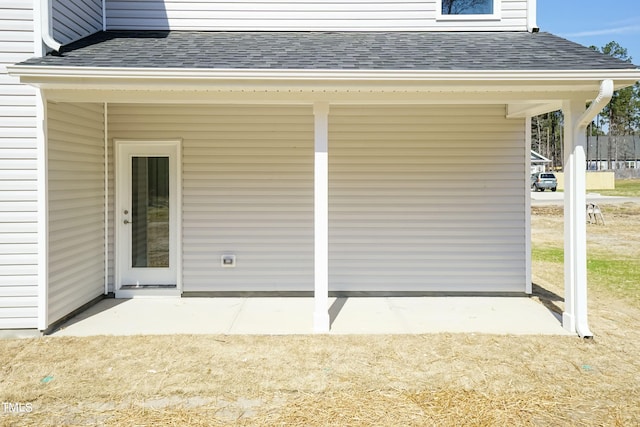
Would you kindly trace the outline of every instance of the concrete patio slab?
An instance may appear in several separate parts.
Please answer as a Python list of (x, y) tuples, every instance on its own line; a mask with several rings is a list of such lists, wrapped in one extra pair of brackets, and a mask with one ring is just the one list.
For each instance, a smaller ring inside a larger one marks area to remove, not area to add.
[[(51, 335), (58, 336), (137, 335), (196, 334), (247, 334), (270, 335), (313, 334), (313, 298), (268, 298), (157, 298), (105, 299), (63, 324)], [(558, 316), (534, 300), (526, 297), (350, 297), (330, 298), (331, 334), (403, 334), (462, 333), (571, 335), (562, 328)]]
[(245, 298), (233, 324), (228, 327), (226, 333), (231, 334), (287, 335), (292, 334), (307, 334), (312, 332), (313, 322), (312, 315), (314, 307), (312, 298), (291, 298)]

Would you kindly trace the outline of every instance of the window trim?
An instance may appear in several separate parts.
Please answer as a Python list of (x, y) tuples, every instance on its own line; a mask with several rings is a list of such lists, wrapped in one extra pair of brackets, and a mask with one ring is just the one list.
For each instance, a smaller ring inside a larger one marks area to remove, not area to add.
[(486, 20), (484, 21), (493, 20), (501, 20), (501, 0), (493, 0), (493, 14), (450, 14), (452, 15), (442, 13), (442, 0), (436, 0), (436, 21), (471, 21)]

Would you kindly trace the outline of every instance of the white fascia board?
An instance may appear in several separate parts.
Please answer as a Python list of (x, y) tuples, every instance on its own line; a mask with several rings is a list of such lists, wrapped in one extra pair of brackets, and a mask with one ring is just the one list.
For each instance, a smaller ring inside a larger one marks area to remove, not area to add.
[(564, 82), (587, 81), (601, 81), (608, 78), (623, 84), (632, 84), (640, 79), (640, 69), (606, 70), (577, 70), (567, 71), (561, 70), (519, 71), (463, 70), (415, 71), (411, 70), (275, 70), (251, 69), (186, 69), (164, 68), (153, 69), (149, 68), (107, 68), (14, 65), (8, 67), (9, 74), (23, 78), (31, 78), (30, 81), (36, 82), (38, 78), (68, 78), (134, 80), (138, 79), (153, 80), (223, 80), (244, 81), (248, 80), (263, 81), (336, 81), (383, 82), (388, 81), (425, 82), (429, 81), (448, 82), (544, 82), (555, 81)]

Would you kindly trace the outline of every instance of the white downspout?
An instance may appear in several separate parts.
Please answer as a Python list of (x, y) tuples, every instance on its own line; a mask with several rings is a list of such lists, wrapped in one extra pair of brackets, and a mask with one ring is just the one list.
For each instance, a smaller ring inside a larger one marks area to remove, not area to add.
[(105, 31), (107, 30), (107, 26), (106, 7), (106, 0), (102, 0), (102, 30)]
[(593, 336), (587, 320), (587, 226), (584, 214), (586, 199), (586, 182), (585, 153), (586, 137), (585, 133), (587, 126), (612, 98), (614, 86), (611, 79), (601, 81), (600, 91), (587, 110), (584, 112), (584, 100), (580, 98), (565, 101), (563, 109), (565, 114), (565, 271), (565, 311), (563, 315), (563, 326), (569, 331), (577, 333), (581, 338), (589, 338)]
[(610, 101), (613, 95), (614, 88), (614, 84), (611, 79), (607, 79), (601, 82), (599, 93), (590, 106), (583, 114), (576, 125), (576, 130), (585, 129)]
[(54, 39), (52, 35), (52, 17), (50, 0), (40, 0), (41, 23), (41, 27), (42, 41), (50, 48), (57, 52), (59, 52), (62, 45), (56, 41)]
[[(578, 120), (575, 126), (575, 131), (574, 135), (578, 135), (579, 133), (584, 134), (588, 125), (602, 110), (610, 101), (613, 95), (614, 89), (614, 84), (611, 79), (607, 79), (601, 82), (599, 93), (590, 106), (582, 115)], [(584, 289), (576, 290), (575, 312), (576, 318), (576, 331), (580, 337), (592, 337), (593, 335), (588, 325), (587, 310), (587, 301), (586, 282), (581, 285), (579, 283), (578, 286), (584, 286)]]

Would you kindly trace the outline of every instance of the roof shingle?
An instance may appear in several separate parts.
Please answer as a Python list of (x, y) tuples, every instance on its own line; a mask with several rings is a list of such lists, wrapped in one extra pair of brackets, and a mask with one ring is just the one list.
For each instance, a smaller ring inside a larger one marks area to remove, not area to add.
[(61, 54), (26, 60), (20, 65), (137, 68), (249, 69), (292, 70), (413, 70), (417, 71), (468, 70), (514, 71), (519, 70), (579, 70), (634, 69), (635, 65), (600, 53), (548, 33), (508, 32), (208, 32), (182, 31), (108, 31), (97, 33), (63, 48)]

